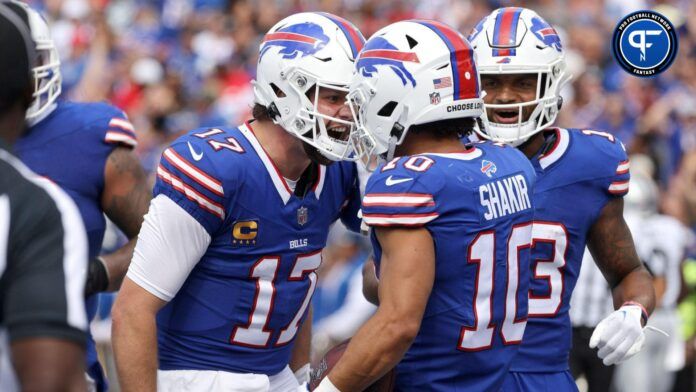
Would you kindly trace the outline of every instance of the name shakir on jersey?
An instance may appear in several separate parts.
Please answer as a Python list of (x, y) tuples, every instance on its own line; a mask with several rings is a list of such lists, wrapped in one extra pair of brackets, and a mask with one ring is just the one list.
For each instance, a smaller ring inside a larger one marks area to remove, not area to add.
[(518, 174), (478, 186), (481, 205), (486, 209), (483, 217), (487, 220), (495, 219), (519, 212), (531, 208), (531, 205), (528, 193), (529, 188), (523, 175)]

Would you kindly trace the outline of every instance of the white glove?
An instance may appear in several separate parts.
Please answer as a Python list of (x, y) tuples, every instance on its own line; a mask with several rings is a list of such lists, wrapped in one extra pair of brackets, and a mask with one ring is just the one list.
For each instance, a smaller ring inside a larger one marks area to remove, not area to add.
[(310, 364), (308, 363), (303, 366), (294, 372), (294, 375), (299, 385), (297, 392), (308, 392), (309, 390), (308, 384), (310, 380)]
[(620, 363), (636, 354), (642, 349), (645, 339), (643, 328), (641, 322), (643, 311), (639, 305), (627, 304), (612, 313), (600, 322), (595, 329), (590, 339), (589, 348), (598, 348), (598, 355), (606, 366)]
[(324, 378), (321, 382), (314, 390), (314, 392), (341, 392), (330, 380), (328, 377), (324, 377)]
[(310, 366), (309, 362), (294, 372), (294, 375), (300, 385), (307, 383), (309, 383), (310, 379)]

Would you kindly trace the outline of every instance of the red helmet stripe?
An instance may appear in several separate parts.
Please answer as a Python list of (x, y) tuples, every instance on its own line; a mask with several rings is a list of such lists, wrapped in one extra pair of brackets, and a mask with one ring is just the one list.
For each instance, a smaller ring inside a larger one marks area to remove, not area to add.
[(263, 42), (283, 40), (303, 42), (305, 43), (314, 44), (318, 41), (314, 37), (306, 36), (301, 34), (286, 32), (276, 32), (274, 33), (270, 33), (265, 36)]
[(416, 53), (412, 52), (402, 52), (394, 50), (382, 49), (376, 49), (374, 50), (366, 50), (360, 54), (360, 58), (381, 58), (400, 61), (406, 61), (410, 62), (419, 63), (419, 59)]
[(353, 24), (342, 18), (332, 14), (322, 12), (320, 14), (328, 18), (338, 25), (345, 34), (353, 51), (353, 58), (357, 57), (359, 52), (363, 48), (365, 41), (364, 37), (362, 35)]
[(466, 99), (479, 97), (479, 90), (476, 66), (474, 62), (473, 50), (468, 42), (464, 39), (462, 35), (444, 23), (429, 20), (427, 21), (416, 21), (428, 27), (441, 37), (450, 50), (453, 76), (454, 100)]

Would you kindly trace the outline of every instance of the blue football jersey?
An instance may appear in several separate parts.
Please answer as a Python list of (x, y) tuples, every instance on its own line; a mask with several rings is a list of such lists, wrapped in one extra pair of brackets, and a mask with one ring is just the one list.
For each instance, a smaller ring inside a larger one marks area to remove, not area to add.
[(534, 194), (535, 203), (532, 257), (532, 276), (529, 292), (529, 317), (527, 327), (519, 353), (510, 370), (520, 372), (554, 372), (567, 370), (572, 337), (569, 309), (570, 298), (579, 274), (588, 231), (605, 205), (613, 198), (624, 196), (628, 192), (629, 162), (622, 144), (611, 134), (590, 130), (566, 129), (546, 130), (545, 137), (555, 137), (554, 144), (543, 154), (531, 158), (537, 174), (537, 182)]
[[(64, 101), (58, 101), (56, 108), (46, 117), (31, 127), (25, 135), (16, 142), (14, 150), (21, 160), (38, 175), (45, 177), (57, 184), (71, 197), (78, 207), (86, 229), (89, 246), (89, 258), (93, 259), (99, 255), (105, 230), (105, 220), (101, 206), (101, 198), (105, 183), (104, 170), (108, 156), (117, 146), (136, 147), (136, 136), (132, 126), (122, 111), (106, 103), (79, 103)], [(88, 365), (88, 373), (97, 383), (100, 390), (106, 388), (104, 379), (99, 366), (94, 343), (90, 336), (87, 349)], [(92, 321), (97, 309), (97, 296), (93, 296), (86, 300), (88, 320)]]
[[(522, 338), (526, 320), (533, 205), (532, 197), (535, 179), (534, 169), (523, 153), (511, 147), (484, 142), (469, 147), (466, 153), (442, 154), (425, 154), (394, 159), (372, 175), (368, 182), (362, 206), (363, 220), (372, 227), (389, 226), (422, 226), (429, 231), (435, 243), (435, 278), (419, 333), (397, 368), (396, 391), (494, 391), (501, 385)], [(378, 273), (381, 255), (381, 249), (373, 230), (372, 239)]]
[(340, 217), (352, 230), (359, 230), (358, 208), (359, 200), (356, 165), (343, 161), (329, 166), (312, 165), (314, 181), (303, 198), (294, 194), (256, 138), (250, 123), (233, 129), (221, 128), (195, 130), (179, 138), (164, 151), (158, 169), (154, 195), (163, 194), (178, 204), (202, 225), (212, 238), (209, 247), (174, 297), (157, 315), (159, 365), (162, 370), (220, 370), (240, 373), (277, 374), (288, 364), (296, 332), (304, 319), (317, 281), (316, 269), (321, 265), (321, 249), (325, 246), (330, 225)]

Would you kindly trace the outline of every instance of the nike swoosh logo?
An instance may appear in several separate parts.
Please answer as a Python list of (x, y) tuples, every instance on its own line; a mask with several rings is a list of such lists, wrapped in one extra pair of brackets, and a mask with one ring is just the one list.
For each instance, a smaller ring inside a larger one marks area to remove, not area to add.
[(195, 151), (190, 143), (191, 142), (187, 142), (188, 147), (192, 156), (195, 161), (200, 161), (203, 157), (203, 152), (197, 153)]
[(391, 175), (390, 175), (385, 182), (387, 186), (391, 186), (402, 183), (410, 181), (414, 180), (412, 179), (414, 178), (409, 178), (393, 179)]

